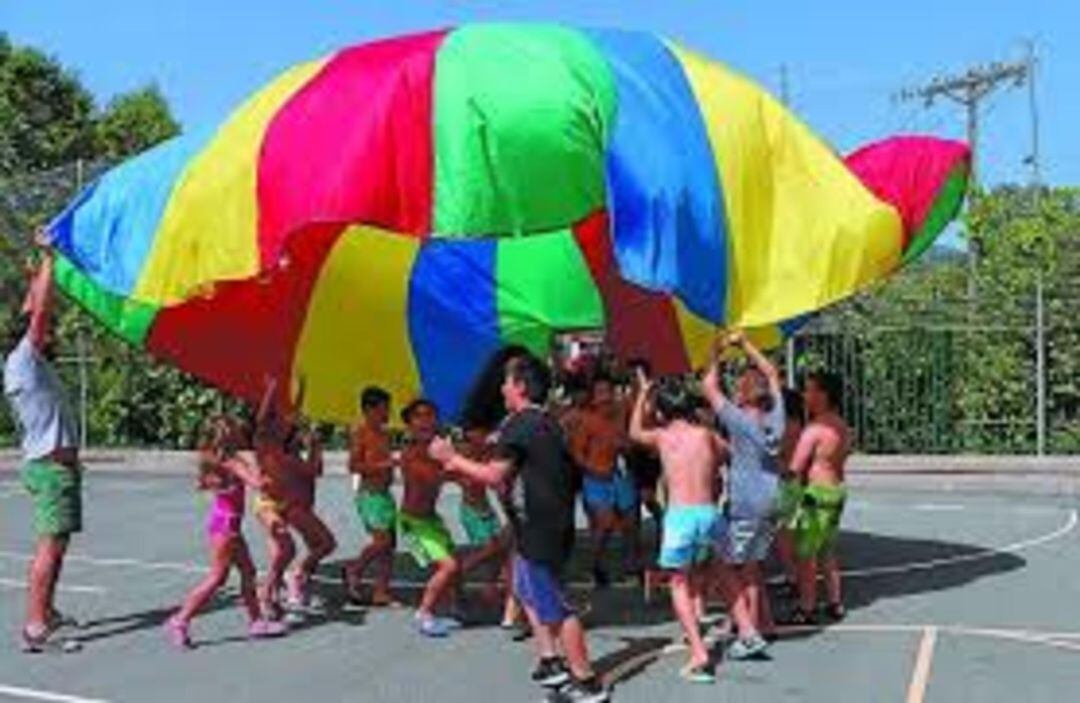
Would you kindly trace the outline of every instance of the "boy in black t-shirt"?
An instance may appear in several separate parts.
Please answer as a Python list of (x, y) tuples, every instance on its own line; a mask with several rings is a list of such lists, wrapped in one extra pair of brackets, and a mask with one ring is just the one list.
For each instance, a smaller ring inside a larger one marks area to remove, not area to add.
[[(510, 414), (503, 423), (497, 437), (497, 458), (487, 462), (476, 462), (459, 455), (448, 440), (436, 439), (429, 449), (432, 457), (443, 463), (448, 472), (460, 474), (493, 487), (509, 489), (508, 517), (515, 536), (517, 553), (513, 565), (514, 590), (533, 627), (539, 663), (531, 678), (541, 685), (558, 691), (548, 700), (603, 703), (611, 698), (592, 670), (582, 623), (569, 605), (562, 589), (561, 574), (573, 548), (575, 487), (574, 468), (561, 426), (541, 408), (547, 397), (551, 378), (545, 365), (533, 356), (519, 356), (508, 361), (501, 395)], [(566, 661), (559, 657), (560, 645)]]

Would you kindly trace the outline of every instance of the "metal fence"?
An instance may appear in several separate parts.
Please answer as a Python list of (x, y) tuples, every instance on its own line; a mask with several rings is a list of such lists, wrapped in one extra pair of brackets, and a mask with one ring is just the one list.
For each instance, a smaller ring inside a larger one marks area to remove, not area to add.
[[(823, 316), (788, 340), (786, 354), (795, 376), (812, 369), (826, 369), (837, 373), (844, 379), (844, 412), (854, 425), (858, 450), (869, 453), (1002, 453), (1043, 454), (1080, 452), (1080, 393), (1075, 345), (1080, 335), (1080, 321), (1074, 311), (1078, 297), (1058, 295), (1049, 306), (1040, 287), (1011, 310), (982, 310), (966, 301), (938, 301), (936, 319), (916, 323), (917, 315), (891, 316), (876, 310), (857, 316), (841, 310)], [(1047, 314), (1048, 307), (1062, 311), (1056, 318)]]
[[(787, 354), (793, 374), (820, 367), (838, 372), (845, 380), (845, 412), (852, 421), (860, 451), (875, 453), (1080, 453), (1080, 369), (1076, 351), (1080, 345), (1080, 289), (1063, 289), (1060, 283), (1044, 292), (1041, 285), (1021, 296), (954, 299), (925, 296), (898, 305), (892, 291), (869, 294), (818, 317), (788, 342)], [(57, 211), (108, 164), (73, 164), (45, 172), (0, 181), (0, 239), (25, 236), (28, 221)], [(69, 387), (77, 390), (83, 441), (101, 441), (87, 434), (87, 410), (101, 400), (94, 395), (97, 362), (88, 343), (90, 322), (83, 318), (61, 350), (59, 369)], [(11, 441), (14, 434), (6, 403), (0, 403), (0, 444)]]

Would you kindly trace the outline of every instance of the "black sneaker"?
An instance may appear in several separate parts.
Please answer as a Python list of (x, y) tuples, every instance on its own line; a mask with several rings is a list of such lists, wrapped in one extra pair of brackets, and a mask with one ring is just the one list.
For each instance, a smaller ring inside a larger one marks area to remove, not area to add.
[(562, 658), (552, 657), (541, 660), (531, 675), (532, 682), (542, 687), (550, 689), (557, 689), (570, 681), (570, 673)]
[(586, 681), (572, 680), (548, 698), (548, 701), (560, 703), (606, 703), (611, 700), (611, 692), (603, 686), (595, 676)]

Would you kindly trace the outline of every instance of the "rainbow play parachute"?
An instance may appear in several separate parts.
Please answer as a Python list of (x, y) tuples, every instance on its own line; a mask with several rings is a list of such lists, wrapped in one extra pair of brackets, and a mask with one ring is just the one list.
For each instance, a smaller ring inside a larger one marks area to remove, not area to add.
[(716, 326), (767, 327), (798, 319), (879, 280), (927, 247), (956, 213), (966, 188), (970, 152), (963, 144), (924, 137), (892, 138), (841, 159), (767, 93), (724, 66), (650, 34), (541, 25), (477, 25), (362, 44), (290, 69), (255, 94), (215, 129), (183, 135), (114, 168), (88, 189), (49, 226), (61, 259), (56, 278), (63, 289), (129, 342), (240, 397), (257, 397), (267, 375), (308, 381), (304, 411), (317, 419), (347, 421), (355, 417), (358, 389), (371, 382), (404, 397), (424, 392), (452, 415), (487, 356), (504, 343), (521, 343), (546, 352), (554, 331), (604, 327), (617, 352), (651, 357), (660, 371), (682, 370), (699, 358)]

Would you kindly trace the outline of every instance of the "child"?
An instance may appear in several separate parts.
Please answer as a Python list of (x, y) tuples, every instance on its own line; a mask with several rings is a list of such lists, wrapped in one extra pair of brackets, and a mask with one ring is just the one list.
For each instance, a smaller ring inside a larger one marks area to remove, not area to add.
[(798, 392), (788, 388), (783, 388), (783, 401), (785, 416), (785, 425), (780, 447), (779, 465), (782, 473), (779, 488), (778, 520), (779, 524), (776, 540), (776, 551), (786, 580), (781, 590), (788, 596), (795, 592), (797, 580), (797, 570), (793, 529), (802, 495), (803, 487), (799, 477), (790, 470), (795, 449), (803, 429), (805, 420), (803, 398)]
[(769, 551), (775, 530), (780, 469), (778, 459), (784, 428), (784, 418), (779, 375), (774, 365), (740, 332), (724, 339), (725, 346), (739, 347), (753, 365), (739, 377), (734, 403), (726, 397), (720, 387), (719, 347), (702, 384), (704, 394), (730, 439), (731, 459), (723, 526), (718, 535), (718, 550), (721, 554), (720, 581), (739, 632), (739, 639), (729, 649), (728, 656), (734, 660), (763, 656), (775, 629), (760, 565)]
[(302, 430), (293, 426), (291, 439), (286, 443), (286, 462), (288, 477), (293, 487), (293, 498), (287, 504), (285, 515), (286, 522), (300, 533), (308, 552), (299, 565), (290, 572), (287, 579), (288, 605), (295, 612), (314, 605), (310, 591), (310, 582), (319, 565), (336, 547), (336, 541), (332, 533), (315, 511), (315, 484), (323, 472), (322, 448), (316, 432), (309, 430)]
[(651, 384), (639, 368), (639, 387), (630, 424), (631, 440), (659, 452), (669, 501), (666, 513), (659, 561), (661, 568), (672, 572), (670, 584), (673, 608), (690, 645), (690, 660), (680, 672), (684, 679), (697, 683), (712, 683), (714, 679), (713, 667), (699, 627), (706, 565), (711, 558), (719, 519), (715, 498), (718, 470), (726, 448), (713, 430), (694, 423), (696, 413), (693, 400), (685, 388), (674, 380), (662, 383), (656, 397), (660, 426), (655, 429), (644, 429), (645, 403)]
[[(487, 485), (463, 476), (457, 479), (462, 488), (462, 499), (459, 511), (459, 519), (472, 551), (461, 560), (462, 583), (466, 574), (487, 563), (493, 563), (498, 571), (506, 575), (509, 564), (507, 558), (508, 540), (502, 529), (497, 516), (489, 500)], [(461, 449), (462, 454), (475, 461), (483, 462), (491, 458), (492, 448), (488, 443), (488, 434), (482, 427), (470, 426), (465, 429), (465, 442)], [(493, 581), (485, 591), (488, 600), (494, 602), (497, 597), (497, 586)], [(504, 602), (504, 615), (513, 614), (513, 606)], [(513, 600), (508, 588), (507, 599)]]
[(639, 569), (636, 540), (639, 507), (636, 488), (626, 469), (624, 455), (628, 447), (623, 409), (616, 400), (614, 385), (609, 376), (599, 375), (592, 380), (591, 403), (581, 418), (576, 436), (572, 441), (573, 454), (584, 471), (582, 490), (584, 507), (589, 517), (593, 538), (593, 576), (597, 587), (606, 587), (611, 581), (603, 564), (610, 535), (616, 531), (622, 531), (624, 571), (634, 574)]
[(189, 631), (191, 619), (226, 582), (230, 569), (235, 565), (241, 576), (241, 595), (249, 617), (249, 637), (256, 638), (279, 636), (286, 632), (281, 624), (264, 619), (256, 592), (256, 570), (241, 528), (245, 499), (245, 485), (261, 489), (263, 482), (257, 471), (236, 453), (241, 444), (241, 427), (223, 417), (211, 422), (209, 436), (200, 451), (198, 486), (200, 490), (213, 491), (214, 497), (206, 526), (210, 545), (211, 565), (209, 573), (188, 595), (179, 611), (166, 624), (166, 632), (170, 641), (179, 648), (188, 649), (192, 647)]
[(838, 412), (842, 387), (840, 379), (831, 373), (810, 373), (805, 382), (805, 399), (810, 421), (800, 439), (792, 459), (791, 467), (805, 487), (795, 524), (795, 542), (798, 559), (800, 606), (794, 613), (792, 622), (803, 625), (812, 621), (817, 598), (817, 564), (822, 559), (828, 601), (826, 616), (835, 621), (845, 616), (841, 595), (840, 565), (834, 549), (847, 494), (845, 486), (845, 465), (852, 448), (851, 430)]
[[(655, 450), (635, 443), (627, 452), (626, 461), (629, 472), (637, 488), (639, 500), (653, 520), (657, 531), (657, 546), (662, 542), (663, 508), (658, 496), (657, 489), (662, 473), (661, 462)], [(647, 379), (652, 375), (651, 364), (645, 359), (634, 359), (627, 364), (632, 377), (630, 392), (630, 403), (631, 408), (643, 392), (641, 378)], [(643, 423), (647, 429), (650, 425), (650, 414), (646, 411)]]
[[(562, 583), (562, 573), (574, 546), (575, 468), (560, 425), (542, 407), (548, 396), (551, 376), (542, 362), (530, 355), (518, 355), (506, 363), (502, 391), (504, 406), (510, 414), (500, 429), (496, 447), (497, 457), (485, 463), (473, 461), (455, 452), (452, 443), (438, 438), (430, 444), (430, 454), (454, 474), (464, 475), (492, 487), (508, 487), (511, 498), (508, 517), (515, 536), (514, 590), (532, 625), (539, 662), (531, 678), (537, 684), (557, 691), (550, 700), (584, 703), (606, 703), (611, 695), (592, 670), (583, 625), (568, 603)], [(560, 648), (566, 659), (559, 657)]]
[(435, 611), (451, 594), (460, 569), (454, 554), (454, 545), (449, 532), (437, 511), (437, 506), (444, 478), (442, 466), (428, 455), (428, 447), (436, 433), (438, 420), (437, 409), (430, 401), (419, 399), (409, 404), (402, 412), (402, 418), (408, 428), (410, 443), (402, 456), (402, 470), (404, 478), (404, 494), (398, 521), (400, 535), (403, 543), (421, 568), (435, 567), (424, 590), (415, 618), (416, 626), (421, 635), (438, 638), (445, 637), (461, 625), (453, 618), (436, 616)]
[(269, 562), (259, 595), (263, 611), (270, 620), (278, 621), (285, 615), (280, 603), (280, 593), (284, 584), (286, 570), (296, 556), (296, 547), (285, 516), (291, 492), (288, 477), (288, 462), (284, 447), (288, 428), (276, 406), (278, 385), (276, 379), (268, 379), (256, 418), (253, 447), (262, 480), (259, 487), (259, 493), (253, 504), (253, 512), (267, 534)]
[(349, 471), (359, 480), (355, 500), (356, 511), (371, 540), (356, 559), (346, 563), (342, 573), (347, 593), (352, 600), (360, 602), (359, 585), (369, 565), (375, 564), (376, 570), (370, 602), (372, 606), (383, 607), (399, 605), (390, 590), (396, 539), (397, 508), (390, 490), (397, 461), (391, 448), (391, 440), (387, 428), (391, 404), (391, 395), (379, 387), (368, 387), (361, 393), (361, 408), (363, 420), (353, 433), (350, 446)]

